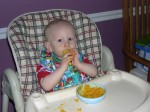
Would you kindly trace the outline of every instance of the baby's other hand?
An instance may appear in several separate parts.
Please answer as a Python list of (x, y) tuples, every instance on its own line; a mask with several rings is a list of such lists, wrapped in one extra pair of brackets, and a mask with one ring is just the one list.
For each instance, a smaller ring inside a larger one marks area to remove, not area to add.
[(72, 50), (74, 54), (73, 53), (74, 57), (72, 63), (75, 67), (76, 66), (81, 62), (79, 62), (78, 57), (79, 53), (78, 55), (78, 50), (76, 49), (72, 49)]

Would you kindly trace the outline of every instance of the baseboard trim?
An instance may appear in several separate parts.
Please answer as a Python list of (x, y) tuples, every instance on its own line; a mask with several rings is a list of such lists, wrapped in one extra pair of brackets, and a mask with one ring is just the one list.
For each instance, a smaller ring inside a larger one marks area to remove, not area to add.
[(90, 14), (88, 14), (89, 18), (90, 16), (94, 22), (99, 22), (111, 20), (116, 19), (122, 18), (122, 11), (120, 8), (119, 10), (115, 10), (111, 11), (102, 12)]
[(6, 34), (7, 28), (0, 28), (0, 41), (2, 39), (6, 39), (7, 38)]
[[(116, 19), (122, 18), (122, 9), (118, 9), (120, 10), (115, 10), (103, 12), (96, 13), (90, 14), (87, 15), (91, 18), (93, 18), (91, 19), (95, 22), (99, 22), (111, 20)], [(5, 28), (0, 28), (0, 41), (1, 39), (5, 39), (8, 37), (6, 35), (7, 27)]]

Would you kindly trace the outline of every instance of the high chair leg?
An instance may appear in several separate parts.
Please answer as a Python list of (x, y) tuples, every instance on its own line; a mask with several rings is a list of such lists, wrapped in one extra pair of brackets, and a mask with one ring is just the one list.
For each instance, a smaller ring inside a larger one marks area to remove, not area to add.
[(2, 112), (8, 112), (8, 106), (9, 100), (8, 96), (4, 93), (3, 94), (3, 99), (2, 108)]

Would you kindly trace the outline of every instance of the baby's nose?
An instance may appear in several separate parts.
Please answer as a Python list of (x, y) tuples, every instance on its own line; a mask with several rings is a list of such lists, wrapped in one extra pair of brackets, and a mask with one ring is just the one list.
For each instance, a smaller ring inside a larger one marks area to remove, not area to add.
[(65, 46), (70, 46), (70, 45), (69, 41), (66, 41), (65, 44)]

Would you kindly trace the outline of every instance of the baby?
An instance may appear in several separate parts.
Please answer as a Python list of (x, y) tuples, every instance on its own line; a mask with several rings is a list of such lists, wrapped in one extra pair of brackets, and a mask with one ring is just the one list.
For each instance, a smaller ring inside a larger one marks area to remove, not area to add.
[(77, 42), (74, 28), (70, 22), (62, 19), (56, 19), (48, 24), (48, 25), (45, 29), (45, 34), (46, 38), (45, 47), (41, 52), (40, 64), (37, 67), (37, 76), (40, 86), (46, 91), (53, 91), (66, 88), (71, 87), (84, 82), (88, 81), (91, 77), (95, 77), (97, 73), (97, 68), (93, 65), (91, 63), (82, 53), (77, 51), (76, 46), (76, 42)]

